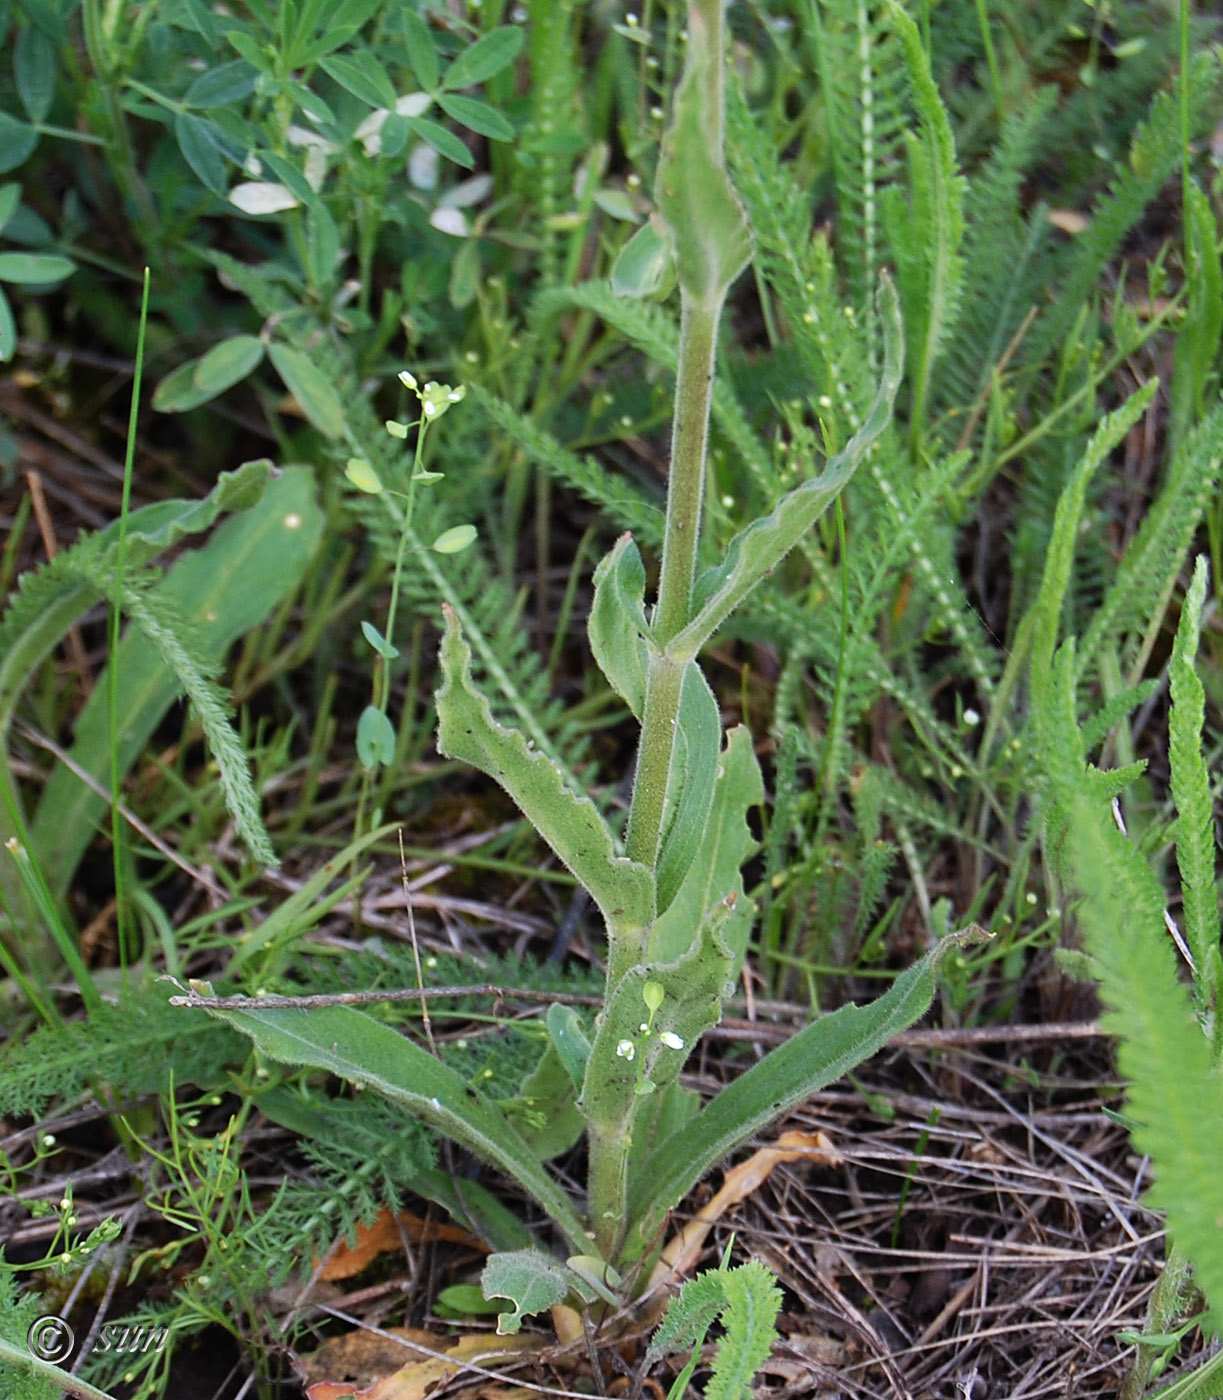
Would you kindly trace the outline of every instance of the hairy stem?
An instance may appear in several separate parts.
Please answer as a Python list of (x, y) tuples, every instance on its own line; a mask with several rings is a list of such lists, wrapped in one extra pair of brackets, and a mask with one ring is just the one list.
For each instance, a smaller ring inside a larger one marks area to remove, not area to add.
[(663, 651), (651, 659), (626, 844), (628, 856), (652, 868), (656, 862), (661, 836), (668, 773), (676, 729), (684, 664), (665, 655), (666, 645), (690, 620), (702, 515), (707, 443), (718, 323), (723, 297), (712, 304), (697, 304), (685, 294), (683, 300), (674, 425), (663, 557), (655, 626), (656, 639)]

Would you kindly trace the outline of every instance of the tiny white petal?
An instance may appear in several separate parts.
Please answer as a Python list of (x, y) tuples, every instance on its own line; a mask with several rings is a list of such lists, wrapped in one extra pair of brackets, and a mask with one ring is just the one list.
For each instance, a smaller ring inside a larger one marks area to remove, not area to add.
[(315, 131), (295, 125), (290, 125), (286, 133), (286, 139), (291, 145), (322, 150), (326, 153), (335, 153), (338, 148), (334, 142)]
[(492, 176), (485, 174), (480, 174), (465, 180), (442, 194), (439, 200), (441, 206), (458, 208), (471, 206), (478, 203), (489, 195), (493, 188)]
[(422, 116), (428, 110), (432, 103), (432, 98), (425, 92), (413, 92), (402, 96), (397, 99), (395, 111), (398, 115), (410, 117)]
[(414, 147), (409, 157), (408, 168), (410, 182), (417, 189), (431, 191), (437, 187), (439, 158), (437, 152), (431, 147), (422, 143)]
[(439, 231), (460, 238), (466, 237), (469, 231), (468, 219), (461, 209), (449, 206), (442, 206), (435, 209), (430, 216), (429, 221), (430, 225)]
[(660, 1034), (660, 1039), (667, 1048), (674, 1050), (679, 1050), (684, 1048), (684, 1042), (682, 1038), (673, 1032), (668, 1031)]
[(269, 214), (281, 212), (297, 207), (300, 201), (284, 186), (274, 182), (252, 181), (236, 185), (230, 192), (229, 199), (236, 207), (249, 214)]

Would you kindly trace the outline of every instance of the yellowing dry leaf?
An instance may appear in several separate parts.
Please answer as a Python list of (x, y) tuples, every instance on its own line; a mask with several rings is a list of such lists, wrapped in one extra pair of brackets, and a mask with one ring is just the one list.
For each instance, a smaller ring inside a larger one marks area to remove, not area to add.
[(775, 1143), (760, 1149), (745, 1161), (727, 1172), (722, 1188), (667, 1245), (653, 1273), (648, 1293), (676, 1284), (696, 1267), (708, 1231), (727, 1211), (744, 1200), (764, 1183), (777, 1165), (803, 1158), (813, 1159), (821, 1165), (839, 1165), (841, 1159), (825, 1133), (791, 1130), (781, 1134)]
[(401, 1229), (411, 1243), (442, 1240), (468, 1245), (487, 1253), (488, 1245), (460, 1227), (438, 1221), (427, 1221), (409, 1212), (400, 1212), (398, 1219), (385, 1207), (373, 1225), (358, 1227), (356, 1245), (350, 1248), (342, 1241), (324, 1264), (320, 1277), (328, 1281), (353, 1277), (363, 1271), (380, 1253), (397, 1251), (402, 1248)]

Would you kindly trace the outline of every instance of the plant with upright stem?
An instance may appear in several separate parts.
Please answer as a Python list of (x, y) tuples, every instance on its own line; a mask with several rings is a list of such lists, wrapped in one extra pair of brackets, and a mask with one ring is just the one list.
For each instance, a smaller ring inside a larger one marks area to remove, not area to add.
[(719, 319), (729, 288), (750, 259), (749, 228), (725, 167), (722, 146), (724, 41), (722, 0), (698, 0), (690, 6), (686, 64), (658, 169), (657, 220), (639, 235), (673, 263), (681, 300), (681, 341), (661, 578), (656, 607), (645, 611), (645, 568), (632, 537), (623, 535), (596, 569), (588, 638), (597, 664), (642, 726), (627, 828), (622, 844), (589, 796), (573, 792), (560, 769), (522, 734), (499, 723), (471, 678), (472, 656), (456, 612), (447, 608), (437, 698), (439, 751), (494, 776), (590, 894), (608, 932), (606, 991), (592, 1040), (571, 1009), (555, 1004), (546, 1016), (547, 1055), (581, 1111), (589, 1151), (586, 1201), (572, 1201), (503, 1111), (430, 1053), (351, 1007), (269, 1009), (209, 1004), (277, 1060), (325, 1068), (376, 1090), (512, 1176), (546, 1210), (568, 1246), (568, 1265), (530, 1246), (530, 1237), (487, 1214), (478, 1223), (498, 1249), (485, 1274), (485, 1292), (515, 1302), (502, 1325), (569, 1297), (590, 1302), (620, 1285), (622, 1271), (651, 1254), (668, 1214), (706, 1171), (814, 1091), (851, 1069), (927, 1009), (944, 943), (900, 975), (888, 992), (867, 1007), (850, 1005), (817, 1020), (732, 1082), (707, 1105), (679, 1083), (680, 1068), (702, 1034), (716, 1024), (746, 952), (754, 912), (740, 869), (755, 848), (745, 814), (763, 800), (763, 781), (748, 731), (740, 725), (723, 736), (717, 703), (696, 658), (712, 635), (833, 502), (888, 422), (901, 375), (901, 330), (896, 295), (886, 278), (879, 289), (885, 360), (874, 401), (855, 437), (825, 467), (733, 538), (720, 562), (698, 574), (709, 415)]

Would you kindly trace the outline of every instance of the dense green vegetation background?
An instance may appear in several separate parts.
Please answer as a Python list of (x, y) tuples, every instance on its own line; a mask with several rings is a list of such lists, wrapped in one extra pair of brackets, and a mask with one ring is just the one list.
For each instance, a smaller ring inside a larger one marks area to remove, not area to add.
[[(491, 785), (436, 755), (433, 693), (442, 604), (457, 610), (493, 706), (620, 821), (633, 754), (622, 706), (590, 661), (584, 639), (593, 565), (627, 529), (653, 567), (659, 552), (676, 347), (675, 305), (652, 265), (616, 260), (650, 217), (659, 138), (683, 54), (683, 6), (587, 4), (246, 3), (0, 3), (0, 591), (0, 894), (0, 1111), (11, 1128), (96, 1102), (112, 1141), (157, 1175), (166, 1217), (194, 1230), (145, 1266), (182, 1272), (153, 1312), (186, 1331), (225, 1318), (264, 1380), (272, 1368), (260, 1301), (302, 1256), (442, 1169), (425, 1132), (263, 1062), (223, 1024), (185, 1019), (156, 977), (208, 978), (227, 991), (316, 992), (494, 982), (586, 995), (600, 951), (573, 883)], [(1213, 819), (1223, 681), (1217, 613), (1223, 552), (1219, 222), (1223, 189), (1218, 20), (1156, 4), (976, 3), (885, 4), (733, 3), (726, 151), (755, 245), (723, 318), (707, 511), (710, 553), (848, 442), (870, 408), (884, 348), (875, 292), (886, 269), (900, 292), (907, 366), (894, 420), (841, 499), (720, 635), (705, 661), (724, 719), (749, 725), (767, 776), (747, 883), (760, 911), (751, 963), (755, 993), (825, 1011), (905, 966), (951, 928), (982, 924), (995, 938), (950, 960), (938, 1012), (946, 1027), (1059, 1020), (1073, 976), (1103, 977), (1127, 1076), (1175, 1117), (1165, 1204), (1190, 1256), (1213, 1218), (1205, 1177), (1218, 1157), (1201, 1084), (1220, 1051)], [(516, 1100), (539, 1057), (539, 1040), (520, 1032), (442, 1045), (444, 1056), (500, 1099)], [(313, 1174), (272, 1197), (253, 1186), (242, 1132), (258, 1111), (301, 1137)], [(403, 372), (461, 390), (413, 456), (418, 403)], [(1111, 965), (1118, 925), (1141, 907), (1153, 961)], [(2, 1164), (10, 1192), (59, 1156), (35, 1134)], [(1180, 1006), (1164, 909), (1188, 935), (1194, 1003)], [(1182, 668), (1181, 791), (1169, 725), (1169, 663)], [(401, 867), (422, 880), (413, 901), (418, 942), (405, 942)], [(99, 1245), (64, 1224), (69, 1273)], [(148, 1358), (145, 1394), (161, 1394), (169, 1359)], [(400, 493), (362, 491), (354, 459)], [(1113, 799), (1129, 845), (1098, 822)], [(1086, 965), (1073, 906), (1088, 896)], [(400, 1002), (386, 1017), (420, 1026), (418, 1008)], [(1200, 1276), (1217, 1307), (1218, 1258)], [(1210, 566), (1187, 604), (1196, 554)], [(122, 603), (121, 641), (101, 604)]]

